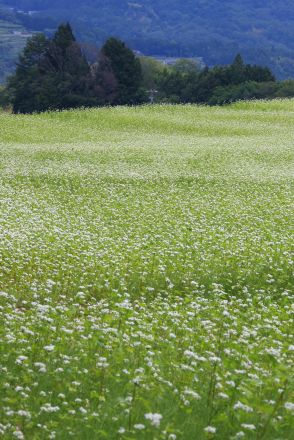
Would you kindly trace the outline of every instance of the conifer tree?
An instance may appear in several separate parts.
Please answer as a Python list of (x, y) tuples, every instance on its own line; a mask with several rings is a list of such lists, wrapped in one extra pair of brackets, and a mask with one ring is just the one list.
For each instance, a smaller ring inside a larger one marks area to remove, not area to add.
[(63, 51), (64, 55), (66, 51), (72, 44), (76, 42), (76, 40), (71, 27), (69, 23), (64, 23), (66, 24), (61, 24), (58, 28), (53, 38), (52, 42)]
[(94, 96), (96, 100), (98, 105), (112, 105), (116, 103), (118, 99), (118, 83), (111, 66), (110, 61), (106, 56), (101, 53), (97, 62), (93, 64), (91, 69), (93, 98)]
[(7, 90), (8, 95), (13, 108), (13, 113), (30, 113), (42, 110), (39, 100), (39, 93), (42, 86), (42, 80), (38, 66), (48, 47), (49, 42), (43, 34), (36, 34), (28, 40), (22, 54), (20, 55), (15, 74), (8, 79)]
[(135, 56), (132, 50), (129, 49), (121, 40), (114, 38), (109, 38), (101, 49), (103, 55), (109, 59), (111, 67), (118, 83), (118, 97), (116, 103), (119, 104), (135, 104), (140, 102), (144, 99), (142, 89), (142, 73), (140, 61)]
[(79, 46), (76, 41), (69, 23), (60, 25), (51, 41), (45, 54), (39, 64), (39, 68), (44, 78), (44, 105), (53, 109), (62, 109), (81, 106), (89, 105), (88, 98), (89, 93), (88, 88), (88, 78), (90, 74), (90, 68)]

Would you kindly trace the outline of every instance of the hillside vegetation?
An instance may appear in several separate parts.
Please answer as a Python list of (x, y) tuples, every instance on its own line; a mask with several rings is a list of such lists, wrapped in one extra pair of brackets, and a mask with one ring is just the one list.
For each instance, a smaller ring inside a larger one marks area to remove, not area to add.
[(12, 72), (14, 70), (17, 58), (24, 46), (27, 39), (20, 34), (26, 30), (20, 25), (8, 22), (0, 19), (0, 84), (5, 82), (5, 79), (8, 72)]
[(294, 101), (280, 101), (236, 104), (222, 108), (187, 106), (148, 106), (137, 108), (111, 108), (51, 113), (29, 116), (0, 114), (0, 256), (0, 421), (0, 434), (6, 439), (170, 439), (288, 439), (292, 437), (293, 387), (291, 372), (293, 368), (293, 241)]
[[(51, 30), (61, 21), (70, 20), (80, 40), (101, 45), (109, 36), (114, 35), (121, 38), (134, 48), (150, 55), (170, 55), (183, 57), (196, 56), (203, 57), (205, 62), (210, 65), (229, 63), (239, 51), (247, 62), (268, 65), (279, 78), (283, 79), (294, 76), (293, 56), (294, 52), (294, 3), (290, 0), (283, 0), (278, 3), (272, 0), (263, 1), (251, 0), (212, 0), (208, 1), (198, 0), (191, 0), (183, 2), (179, 0), (141, 0), (134, 2), (123, 0), (12, 0), (4, 2), (3, 3), (25, 12), (24, 14), (15, 14), (15, 20), (31, 30)], [(38, 11), (29, 15), (28, 11)]]

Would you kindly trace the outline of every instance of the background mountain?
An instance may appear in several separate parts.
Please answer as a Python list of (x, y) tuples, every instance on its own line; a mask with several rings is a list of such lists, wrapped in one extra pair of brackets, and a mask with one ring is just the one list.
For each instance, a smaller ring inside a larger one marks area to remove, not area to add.
[(294, 76), (294, 0), (207, 0), (25, 0), (0, 0), (0, 70), (2, 78), (12, 66), (16, 53), (24, 43), (27, 33), (38, 31), (44, 31), (50, 34), (60, 21), (70, 20), (79, 41), (101, 45), (107, 37), (114, 35), (123, 39), (133, 48), (149, 55), (188, 57), (202, 57), (208, 65), (230, 63), (238, 51), (242, 54), (246, 62), (267, 65), (272, 68), (277, 77), (282, 79)]

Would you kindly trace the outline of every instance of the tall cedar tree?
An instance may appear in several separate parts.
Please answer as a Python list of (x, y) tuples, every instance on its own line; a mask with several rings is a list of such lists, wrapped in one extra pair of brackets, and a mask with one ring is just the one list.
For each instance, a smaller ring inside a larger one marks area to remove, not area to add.
[(49, 44), (47, 51), (39, 63), (39, 69), (43, 77), (44, 90), (42, 95), (45, 108), (58, 109), (63, 109), (75, 107), (87, 106), (91, 104), (90, 93), (90, 68), (74, 36), (69, 23), (60, 25), (52, 40)]
[(15, 74), (8, 80), (8, 90), (13, 108), (14, 113), (28, 113), (39, 112), (54, 109), (63, 109), (76, 107), (97, 105), (98, 101), (96, 97), (89, 65), (84, 57), (80, 48), (76, 41), (69, 24), (62, 24), (58, 29), (51, 41), (47, 40), (45, 36), (41, 34), (33, 36), (28, 42), (21, 56)]
[(136, 104), (142, 102), (144, 99), (142, 88), (142, 71), (140, 61), (135, 56), (132, 50), (127, 47), (125, 43), (115, 38), (109, 38), (102, 48), (101, 53), (110, 60), (110, 65), (118, 83), (118, 96), (115, 103), (120, 105), (129, 104)]
[(39, 98), (40, 92), (43, 86), (39, 68), (39, 63), (48, 48), (49, 42), (43, 34), (38, 34), (28, 39), (24, 52), (20, 55), (15, 74), (8, 78), (7, 91), (14, 113), (30, 113), (43, 110)]

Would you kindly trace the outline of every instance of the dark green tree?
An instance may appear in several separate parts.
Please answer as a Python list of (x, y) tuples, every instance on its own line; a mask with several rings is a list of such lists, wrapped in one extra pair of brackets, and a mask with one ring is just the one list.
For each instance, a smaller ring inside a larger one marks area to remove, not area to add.
[(15, 74), (9, 79), (8, 86), (8, 91), (13, 107), (14, 112), (26, 113), (39, 112), (54, 109), (62, 109), (86, 106), (98, 105), (98, 100), (96, 96), (90, 67), (76, 41), (71, 28), (68, 23), (59, 26), (52, 40), (47, 40), (45, 36), (41, 34), (35, 36), (28, 40), (27, 44), (20, 58)]
[(38, 34), (28, 39), (26, 46), (19, 58), (15, 73), (8, 80), (7, 91), (14, 113), (30, 113), (42, 110), (39, 100), (39, 95), (43, 86), (42, 79), (39, 69), (39, 64), (47, 50), (49, 42), (43, 34)]
[(101, 51), (104, 56), (109, 59), (110, 65), (118, 83), (118, 96), (115, 103), (120, 105), (129, 104), (136, 104), (142, 102), (145, 98), (142, 87), (142, 71), (140, 61), (136, 58), (134, 53), (121, 40), (114, 38), (110, 38), (105, 43)]
[(104, 54), (100, 54), (97, 62), (92, 65), (91, 70), (91, 88), (94, 100), (95, 98), (98, 105), (112, 105), (116, 103), (118, 98), (118, 83), (111, 66), (110, 61)]
[(59, 26), (43, 57), (39, 63), (39, 70), (43, 76), (44, 86), (42, 97), (42, 101), (45, 108), (58, 109), (63, 109), (82, 106), (93, 105), (94, 101), (90, 97), (90, 84), (89, 80), (90, 72), (90, 68), (83, 54), (81, 49), (76, 41), (71, 28), (68, 23)]
[(71, 27), (69, 23), (64, 23), (59, 26), (53, 38), (52, 43), (54, 44), (65, 54), (67, 50), (72, 44), (76, 42), (76, 40)]
[(4, 86), (0, 86), (0, 110), (3, 109), (8, 109), (10, 105), (9, 98), (7, 91), (7, 90)]

